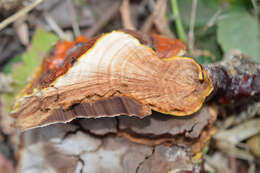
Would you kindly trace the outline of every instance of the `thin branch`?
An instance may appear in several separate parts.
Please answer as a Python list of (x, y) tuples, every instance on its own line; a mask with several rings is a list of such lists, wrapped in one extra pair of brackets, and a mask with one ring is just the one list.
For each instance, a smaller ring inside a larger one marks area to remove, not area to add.
[(179, 10), (177, 0), (171, 0), (171, 4), (173, 13), (175, 17), (176, 23), (177, 32), (180, 39), (186, 43), (187, 43), (187, 39), (182, 23), (179, 13)]
[(156, 27), (160, 33), (171, 38), (175, 37), (173, 33), (170, 29), (169, 27), (169, 23), (166, 17), (167, 1), (168, 0), (157, 0), (155, 8), (154, 17), (154, 23)]
[[(258, 9), (256, 0), (251, 0), (251, 1), (253, 5), (254, 11), (256, 18), (258, 19), (259, 12)], [(258, 24), (260, 22), (257, 20)]]
[(151, 29), (154, 24), (156, 28), (160, 34), (167, 36), (170, 38), (174, 38), (175, 36), (173, 32), (169, 29), (169, 24), (167, 19), (166, 16), (167, 0), (157, 0), (156, 4), (152, 1), (150, 1), (153, 7), (153, 11), (152, 13), (146, 20), (141, 28), (141, 31), (147, 33), (151, 30)]
[(123, 0), (121, 7), (120, 6), (120, 11), (123, 24), (123, 27), (126, 29), (136, 30), (136, 29), (133, 23), (132, 24), (131, 13), (130, 7), (129, 0)]
[(61, 39), (65, 40), (69, 40), (68, 36), (64, 33), (64, 32), (50, 15), (46, 13), (44, 13), (44, 16), (47, 22), (50, 26), (52, 30), (56, 33), (57, 33), (57, 34)]
[(252, 136), (260, 133), (260, 125), (259, 127), (260, 122), (260, 118), (257, 118), (250, 120), (239, 125), (231, 129), (227, 130), (221, 130), (215, 135), (215, 139), (228, 142), (234, 145), (236, 145), (240, 142)]
[(256, 0), (251, 0), (251, 1), (253, 5), (253, 7), (255, 11), (255, 15), (258, 16), (258, 9), (257, 5)]
[(67, 2), (71, 16), (71, 20), (74, 34), (76, 36), (80, 35), (80, 30), (78, 21), (77, 16), (76, 14), (74, 5), (72, 0), (67, 0)]
[(110, 8), (105, 13), (104, 11), (104, 15), (102, 15), (101, 19), (97, 20), (99, 21), (97, 22), (90, 28), (83, 33), (83, 35), (86, 35), (87, 37), (91, 37), (97, 33), (103, 26), (103, 25), (118, 13), (120, 6), (120, 2), (116, 1), (116, 2), (112, 4)]
[(10, 24), (12, 23), (21, 17), (25, 15), (34, 8), (44, 1), (45, 0), (37, 0), (35, 1), (29, 5), (18, 11), (18, 12), (11, 16), (6, 19), (0, 23), (0, 31)]
[(216, 12), (210, 19), (208, 23), (207, 23), (205, 27), (203, 27), (202, 32), (206, 32), (208, 29), (209, 28), (213, 26), (219, 18), (221, 13), (222, 13), (223, 9), (224, 8), (219, 8)]
[(192, 52), (194, 49), (194, 28), (196, 16), (197, 2), (197, 0), (193, 0), (192, 3), (191, 19), (190, 20), (190, 27), (188, 35), (188, 42), (189, 50)]

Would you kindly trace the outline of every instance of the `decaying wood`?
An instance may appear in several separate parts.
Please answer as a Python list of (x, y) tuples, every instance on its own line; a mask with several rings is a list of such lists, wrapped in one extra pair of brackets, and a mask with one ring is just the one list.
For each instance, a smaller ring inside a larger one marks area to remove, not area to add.
[(233, 50), (228, 53), (224, 58), (222, 62), (218, 64), (214, 64), (206, 65), (205, 67), (209, 73), (211, 79), (213, 83), (214, 89), (214, 100), (215, 100), (222, 104), (232, 104), (237, 105), (246, 100), (249, 100), (260, 96), (260, 65), (253, 62), (250, 57), (246, 56), (240, 51)]
[[(175, 57), (164, 59), (160, 59), (153, 50), (149, 47), (140, 43), (138, 39), (127, 32), (119, 31), (115, 31), (93, 39), (86, 43), (82, 43), (77, 47), (77, 51), (72, 51), (65, 59), (63, 64), (58, 66), (52, 70), (45, 72), (38, 71), (34, 79), (17, 98), (12, 114), (16, 119), (16, 126), (22, 129), (32, 128), (59, 122), (67, 122), (77, 117), (94, 117), (115, 116), (123, 113), (142, 117), (151, 114), (151, 110), (178, 116), (188, 115), (198, 111), (201, 107), (206, 97), (210, 94), (213, 89), (210, 79), (205, 69), (195, 62), (192, 58)], [(113, 104), (106, 106), (103, 104), (97, 108), (95, 102), (105, 100), (114, 96), (122, 97), (126, 97), (131, 100), (131, 104), (140, 105), (138, 109), (134, 106), (134, 110), (127, 106), (118, 112), (113, 110)], [(115, 115), (110, 115), (112, 111)]]
[[(155, 113), (148, 117), (141, 119), (133, 117), (123, 116), (116, 118), (109, 117), (94, 119), (90, 118), (86, 119), (77, 119), (67, 124), (55, 124), (45, 127), (30, 130), (25, 132), (21, 136), (20, 147), (17, 152), (19, 156), (18, 163), (18, 172), (40, 172), (51, 171), (57, 173), (66, 171), (69, 172), (96, 173), (101, 171), (119, 173), (123, 172), (158, 173), (165, 173), (171, 171), (181, 171), (185, 170), (190, 171), (197, 169), (194, 163), (198, 154), (214, 132), (213, 123), (216, 117), (216, 114), (213, 108), (209, 106), (204, 106), (206, 107), (195, 115), (184, 118), (173, 117)], [(201, 126), (199, 121), (204, 121)], [(161, 141), (156, 143), (154, 141)], [(165, 125), (169, 122), (168, 126)], [(161, 128), (165, 126), (165, 129)]]

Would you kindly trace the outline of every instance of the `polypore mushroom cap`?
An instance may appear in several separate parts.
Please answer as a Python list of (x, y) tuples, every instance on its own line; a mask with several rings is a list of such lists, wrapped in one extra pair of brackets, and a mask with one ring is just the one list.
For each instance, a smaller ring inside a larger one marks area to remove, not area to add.
[(62, 64), (58, 65), (53, 69), (46, 69), (39, 68), (33, 79), (25, 88), (17, 98), (13, 107), (12, 114), (16, 119), (16, 126), (22, 129), (32, 128), (60, 122), (67, 122), (78, 117), (95, 117), (116, 116), (122, 114), (132, 115), (142, 117), (149, 115), (154, 110), (162, 113), (180, 116), (190, 115), (200, 109), (206, 97), (212, 92), (213, 88), (212, 83), (206, 71), (191, 58), (177, 57), (173, 57), (165, 59), (160, 59), (154, 51), (146, 45), (140, 43), (138, 39), (129, 33), (121, 31), (114, 31), (110, 33), (104, 34), (85, 43), (83, 42), (77, 44), (72, 48), (68, 52)]

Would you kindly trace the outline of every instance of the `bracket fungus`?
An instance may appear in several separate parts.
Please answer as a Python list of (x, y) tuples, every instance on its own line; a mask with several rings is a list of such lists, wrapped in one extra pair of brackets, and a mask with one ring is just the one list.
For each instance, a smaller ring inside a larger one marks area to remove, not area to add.
[[(78, 117), (94, 118), (110, 116), (111, 117), (122, 114), (133, 116), (143, 117), (151, 114), (151, 110), (175, 116), (183, 116), (192, 114), (198, 111), (204, 103), (205, 99), (213, 91), (213, 87), (210, 77), (203, 67), (190, 58), (173, 56), (175, 52), (166, 55), (166, 58), (158, 57), (165, 54), (165, 50), (163, 44), (158, 44), (158, 40), (163, 39), (159, 36), (154, 36), (149, 38), (150, 41), (143, 41), (140, 34), (122, 30), (111, 32), (89, 40), (85, 39), (79, 40), (68, 46), (70, 48), (65, 55), (59, 55), (63, 61), (54, 56), (55, 62), (50, 64), (50, 56), (45, 59), (23, 91), (17, 97), (11, 113), (16, 119), (15, 126), (23, 130), (60, 122), (68, 122)], [(123, 105), (120, 109), (116, 106), (110, 107), (118, 104)], [(117, 104), (110, 104), (110, 102), (116, 102)], [(58, 54), (56, 49), (53, 54)]]
[[(117, 30), (91, 39), (82, 37), (73, 42), (59, 41), (49, 55), (45, 57), (41, 65), (35, 72), (28, 83), (16, 98), (11, 114), (15, 119), (15, 126), (22, 130), (33, 129), (20, 134), (19, 147), (17, 151), (18, 159), (17, 172), (62, 172), (66, 171), (73, 172), (140, 172), (144, 173), (159, 172), (163, 173), (184, 171), (191, 172), (198, 168), (198, 161), (202, 155), (202, 149), (216, 131), (214, 125), (217, 115), (217, 110), (214, 104), (207, 103), (202, 107), (206, 99), (210, 94), (212, 99), (221, 103), (236, 103), (239, 99), (260, 95), (260, 66), (241, 56), (235, 56), (219, 64), (214, 64), (201, 66), (191, 58), (181, 57), (187, 48), (181, 41), (153, 34), (148, 35), (128, 30)], [(64, 124), (74, 119), (72, 123)], [(49, 125), (48, 127), (37, 128), (35, 128)]]

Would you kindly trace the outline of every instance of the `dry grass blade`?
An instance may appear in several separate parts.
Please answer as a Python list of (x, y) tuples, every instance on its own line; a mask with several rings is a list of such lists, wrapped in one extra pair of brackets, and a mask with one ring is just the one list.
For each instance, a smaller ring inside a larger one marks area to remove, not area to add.
[(44, 16), (47, 22), (55, 33), (57, 33), (58, 36), (62, 39), (66, 40), (70, 40), (68, 37), (62, 29), (55, 21), (53, 18), (53, 17), (46, 13), (44, 13)]
[(29, 30), (28, 26), (25, 21), (26, 19), (27, 18), (23, 18), (14, 22), (14, 27), (21, 43), (25, 46), (28, 46), (29, 44)]
[(240, 149), (231, 144), (231, 143), (223, 141), (217, 141), (216, 143), (216, 147), (219, 148), (217, 149), (233, 157), (249, 161), (250, 162), (251, 162), (255, 159), (254, 158), (248, 151)]
[(76, 13), (73, 1), (71, 0), (67, 0), (68, 8), (69, 6), (69, 11), (71, 15), (71, 20), (73, 29), (75, 36), (76, 36), (80, 35), (80, 31), (79, 24), (78, 22)]
[(169, 28), (169, 24), (167, 19), (166, 16), (167, 0), (159, 0), (156, 4), (156, 6), (154, 12), (154, 22), (156, 26), (160, 33), (171, 38), (175, 37), (174, 36), (172, 32), (171, 32)]
[(154, 23), (159, 32), (160, 33), (171, 38), (175, 37), (173, 33), (171, 32), (169, 28), (169, 24), (167, 19), (165, 15), (166, 14), (167, 2), (166, 0), (158, 0), (155, 5), (153, 13), (148, 17), (141, 29), (142, 32), (148, 33)]
[(25, 15), (34, 8), (38, 5), (44, 1), (45, 0), (37, 0), (35, 1), (29, 5), (25, 7), (24, 8), (13, 15), (9, 17), (0, 23), (0, 31), (10, 24), (12, 23), (21, 17)]
[(223, 8), (219, 8), (221, 9), (218, 9), (216, 13), (212, 16), (206, 25), (206, 26), (203, 27), (202, 32), (206, 32), (209, 28), (213, 26), (219, 18), (223, 10)]
[(131, 13), (129, 0), (123, 0), (121, 7), (120, 6), (120, 11), (123, 24), (123, 27), (126, 29), (136, 30), (136, 29), (133, 23), (132, 22), (131, 17)]
[(239, 125), (229, 130), (219, 131), (215, 136), (216, 139), (220, 141), (225, 141), (231, 143), (235, 145), (244, 140), (250, 137), (259, 133), (260, 133), (260, 125), (259, 127), (260, 122), (260, 118), (255, 118), (257, 119), (253, 119)]
[(191, 19), (190, 20), (190, 29), (188, 35), (188, 42), (189, 50), (192, 51), (193, 51), (194, 47), (194, 28), (196, 16), (197, 2), (197, 0), (193, 0), (192, 3)]
[(228, 167), (227, 158), (222, 155), (219, 153), (214, 153), (216, 154), (210, 157), (208, 156), (204, 156), (204, 158), (206, 162), (206, 164), (209, 164), (211, 168), (212, 167), (216, 172), (216, 170), (222, 173), (233, 173)]
[(86, 37), (91, 37), (95, 35), (103, 26), (103, 25), (116, 15), (119, 10), (120, 6), (120, 2), (116, 1), (118, 2), (113, 3), (109, 9), (103, 13), (105, 14), (103, 15), (102, 15), (100, 20), (97, 21), (99, 22), (97, 22), (90, 28), (83, 33), (83, 35), (88, 36)]

